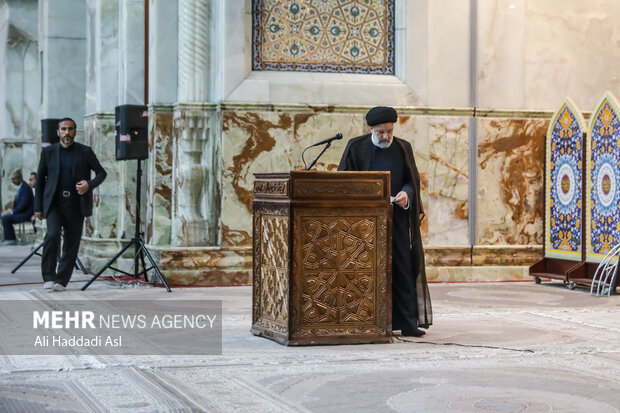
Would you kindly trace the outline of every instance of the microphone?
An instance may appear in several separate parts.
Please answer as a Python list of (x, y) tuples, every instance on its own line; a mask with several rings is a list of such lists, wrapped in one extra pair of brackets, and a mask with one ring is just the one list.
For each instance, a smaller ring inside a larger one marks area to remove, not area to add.
[(337, 133), (335, 136), (325, 139), (321, 141), (310, 146), (310, 147), (319, 146), (328, 143), (330, 143), (335, 140), (339, 140), (343, 138), (343, 136), (341, 133)]
[(343, 135), (341, 133), (337, 133), (335, 136), (325, 139), (319, 142), (309, 146), (302, 151), (302, 159), (304, 162), (304, 166), (305, 164), (304, 155), (305, 151), (312, 147), (318, 146), (320, 145), (327, 144), (319, 154), (310, 165), (306, 169), (306, 170), (310, 170), (315, 164), (324, 152), (331, 146), (331, 142), (335, 140), (343, 139)]

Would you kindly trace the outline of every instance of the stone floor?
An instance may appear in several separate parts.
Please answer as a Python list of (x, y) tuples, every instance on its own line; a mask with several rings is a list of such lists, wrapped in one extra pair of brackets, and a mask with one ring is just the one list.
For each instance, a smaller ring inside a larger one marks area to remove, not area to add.
[(453, 284), (432, 284), (430, 288), (434, 309), (434, 324), (422, 339), (394, 340), (393, 344), (298, 347), (285, 347), (250, 334), (251, 287), (175, 288), (171, 294), (157, 287), (125, 285), (117, 282), (97, 281), (83, 293), (80, 289), (87, 277), (76, 272), (67, 292), (45, 293), (40, 283), (39, 258), (35, 257), (13, 275), (9, 272), (29, 251), (28, 247), (0, 247), (0, 293), (4, 299), (39, 300), (49, 293), (55, 299), (159, 299), (163, 300), (214, 299), (223, 300), (223, 355), (212, 356), (0, 356), (0, 412), (7, 412), (165, 412), (169, 411), (248, 412), (620, 412), (620, 296), (594, 298), (585, 290), (569, 290), (555, 283), (536, 285), (532, 282)]

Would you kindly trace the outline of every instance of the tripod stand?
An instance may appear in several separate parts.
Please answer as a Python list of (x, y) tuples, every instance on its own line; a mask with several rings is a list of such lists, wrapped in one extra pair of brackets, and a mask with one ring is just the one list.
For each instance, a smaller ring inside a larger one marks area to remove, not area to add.
[[(41, 242), (36, 248), (32, 250), (30, 254), (23, 259), (16, 267), (11, 270), (12, 275), (27, 262), (33, 255), (42, 256), (42, 255), (39, 251), (43, 246), (45, 242)], [(79, 257), (76, 257), (75, 268), (83, 272), (84, 274), (88, 274)], [(60, 250), (59, 248), (59, 258), (60, 256)]]
[[(141, 182), (142, 171), (141, 166), (141, 160), (137, 159), (137, 173), (136, 182), (137, 186), (136, 195), (136, 219), (135, 232), (134, 236), (129, 243), (125, 246), (95, 274), (81, 290), (83, 291), (107, 269), (109, 268), (123, 274), (131, 276), (135, 278), (139, 278), (140, 274), (144, 274), (145, 281), (148, 281), (147, 271), (154, 270), (157, 275), (162, 282), (168, 292), (172, 292), (167, 284), (162, 274), (145, 245), (140, 228), (141, 223), (140, 218)], [(134, 273), (132, 274), (111, 266), (132, 244), (135, 251), (134, 258)], [(152, 267), (146, 268), (145, 256), (149, 261)], [(141, 263), (142, 271), (138, 271)]]

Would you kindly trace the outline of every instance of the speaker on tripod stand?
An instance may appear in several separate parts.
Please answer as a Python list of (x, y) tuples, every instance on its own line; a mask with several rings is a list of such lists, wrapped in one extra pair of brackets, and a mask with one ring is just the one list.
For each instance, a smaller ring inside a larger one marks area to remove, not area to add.
[(42, 147), (46, 147), (58, 142), (59, 142), (59, 138), (57, 132), (58, 128), (58, 124), (60, 119), (52, 118), (47, 118), (45, 119), (41, 119), (41, 135)]
[[(148, 107), (144, 105), (123, 105), (115, 107), (116, 155), (116, 160), (137, 160), (136, 189), (136, 220), (134, 237), (109, 261), (82, 288), (83, 291), (108, 268), (137, 279), (143, 274), (145, 279), (148, 283), (148, 272), (153, 270), (161, 281), (167, 291), (171, 292), (160, 270), (145, 245), (141, 228), (141, 180), (142, 172), (141, 161), (148, 158)], [(130, 246), (134, 246), (134, 272), (130, 273), (111, 266)], [(146, 267), (146, 258), (152, 266)]]

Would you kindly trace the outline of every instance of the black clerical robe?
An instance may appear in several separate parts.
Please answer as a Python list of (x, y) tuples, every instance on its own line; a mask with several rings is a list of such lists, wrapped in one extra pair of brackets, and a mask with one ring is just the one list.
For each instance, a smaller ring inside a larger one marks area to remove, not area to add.
[[(393, 255), (393, 266), (410, 272), (411, 281), (415, 287), (415, 293), (412, 302), (404, 305), (416, 306), (416, 309), (396, 309), (397, 314), (411, 314), (415, 312), (418, 318), (417, 323), (420, 327), (427, 328), (432, 324), (432, 309), (425, 271), (424, 252), (421, 238), (420, 225), (424, 212), (420, 195), (420, 177), (416, 166), (412, 148), (408, 141), (395, 137), (392, 145), (398, 145), (402, 151), (391, 151), (395, 154), (402, 154), (405, 162), (403, 184), (409, 198), (409, 209), (404, 212), (407, 218), (403, 221), (398, 219), (398, 215), (401, 211), (393, 215), (407, 227), (404, 232), (408, 232), (408, 239), (394, 236), (393, 242), (406, 249), (410, 254), (411, 260), (403, 263), (398, 262), (398, 257)], [(360, 171), (381, 170), (389, 170), (382, 161), (377, 162), (375, 156), (375, 147), (371, 139), (371, 134), (355, 137), (349, 141), (341, 159), (338, 170)], [(399, 292), (394, 290), (397, 287), (398, 280), (393, 280), (393, 296)], [(401, 327), (395, 324), (394, 329), (398, 329)], [(398, 251), (393, 249), (396, 256)], [(378, 167), (383, 169), (370, 169)], [(394, 205), (395, 209), (400, 207)], [(393, 278), (398, 275), (393, 274)]]

